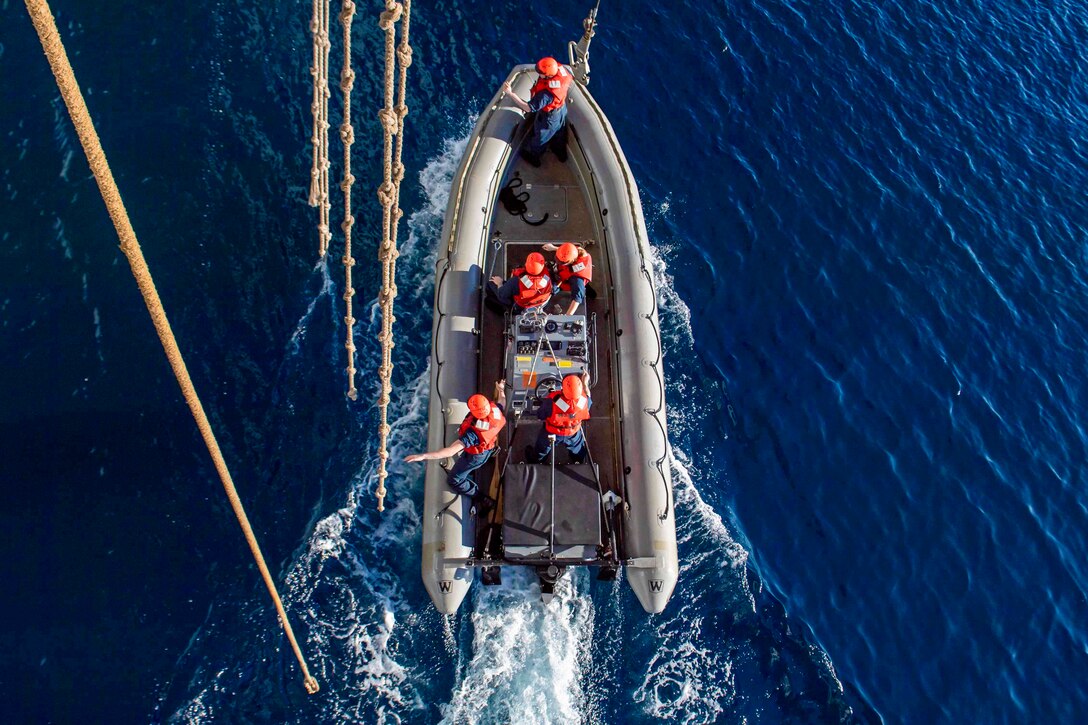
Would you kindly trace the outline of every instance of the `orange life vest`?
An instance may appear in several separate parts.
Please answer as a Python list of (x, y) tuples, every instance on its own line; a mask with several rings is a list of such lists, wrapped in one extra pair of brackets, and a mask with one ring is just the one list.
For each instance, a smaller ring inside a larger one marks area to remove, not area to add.
[(560, 280), (560, 289), (566, 291), (570, 290), (569, 278), (576, 277), (583, 279), (588, 283), (592, 281), (592, 260), (591, 255), (586, 252), (582, 251), (578, 257), (570, 264), (560, 262), (557, 266), (558, 275)]
[(531, 97), (541, 91), (547, 91), (553, 95), (553, 101), (540, 110), (545, 112), (555, 110), (562, 106), (565, 102), (573, 77), (566, 67), (561, 65), (557, 74), (551, 77), (539, 77), (531, 90)]
[(589, 419), (588, 400), (585, 396), (581, 396), (573, 402), (566, 399), (561, 390), (553, 392), (549, 396), (552, 402), (552, 412), (545, 421), (545, 428), (547, 432), (562, 436), (571, 436), (580, 430), (581, 422)]
[(537, 275), (531, 275), (523, 268), (518, 268), (513, 271), (513, 276), (518, 278), (518, 290), (513, 297), (516, 304), (524, 309), (543, 306), (548, 302), (553, 293), (552, 281), (546, 270)]
[(471, 454), (478, 454), (496, 447), (498, 434), (505, 425), (506, 420), (498, 405), (492, 403), (490, 416), (482, 419), (476, 418), (471, 412), (466, 416), (458, 431), (457, 437), (461, 438), (470, 428), (474, 430), (480, 441), (477, 445), (464, 447), (464, 452)]

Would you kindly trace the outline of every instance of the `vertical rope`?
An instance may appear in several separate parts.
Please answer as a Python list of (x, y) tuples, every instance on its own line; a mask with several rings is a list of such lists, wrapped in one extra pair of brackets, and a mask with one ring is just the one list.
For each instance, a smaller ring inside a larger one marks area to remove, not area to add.
[(24, 0), (78, 135), (125, 254), (172, 368), (221, 479), (226, 493), (276, 608), (280, 622), (299, 662), (307, 691), (312, 694), (319, 690), (318, 683), (310, 674), (281, 601), (208, 420), (194, 387), (177, 344), (111, 171), (46, 0)]
[(330, 38), (330, 0), (321, 0), (322, 32), (322, 108), (321, 141), (324, 150), (321, 183), (321, 214), (319, 231), (323, 238), (321, 245), (322, 257), (327, 251), (331, 237), (330, 212), (331, 208), (330, 187), (329, 132), (330, 127), (328, 106), (331, 95), (328, 82), (329, 72), (329, 61), (331, 45)]
[(310, 207), (319, 207), (318, 235), (319, 239), (319, 256), (323, 257), (327, 252), (331, 234), (329, 223), (330, 208), (329, 185), (328, 102), (331, 94), (328, 85), (328, 63), (331, 44), (329, 37), (329, 0), (314, 0), (311, 27), (313, 38), (313, 63), (310, 71), (314, 79), (312, 109), (314, 122), (311, 140), (313, 147), (313, 160), (309, 198)]
[(343, 97), (343, 121), (340, 127), (340, 136), (343, 146), (343, 178), (340, 186), (344, 196), (344, 218), (341, 226), (345, 236), (344, 254), (342, 259), (345, 269), (345, 288), (344, 292), (346, 335), (345, 348), (348, 354), (348, 365), (346, 369), (348, 380), (348, 396), (352, 401), (357, 399), (354, 359), (356, 349), (353, 340), (353, 327), (356, 320), (353, 316), (352, 298), (355, 294), (352, 282), (352, 268), (356, 262), (352, 255), (352, 229), (355, 221), (351, 211), (351, 190), (355, 180), (351, 173), (351, 147), (354, 141), (354, 132), (351, 122), (351, 94), (355, 76), (351, 66), (351, 27), (356, 8), (354, 0), (344, 0), (339, 17), (343, 30), (344, 57), (340, 80), (340, 87)]
[[(379, 336), (382, 347), (382, 360), (379, 370), (381, 389), (379, 399), (379, 463), (377, 496), (379, 512), (384, 510), (386, 467), (388, 457), (387, 440), (390, 429), (387, 414), (391, 388), (393, 336), (393, 303), (397, 293), (395, 281), (395, 266), (398, 255), (397, 246), (398, 223), (404, 212), (399, 207), (400, 185), (405, 173), (402, 161), (404, 119), (408, 111), (405, 101), (407, 67), (411, 64), (412, 51), (409, 42), (410, 0), (400, 3), (395, 0), (386, 0), (386, 9), (379, 16), (379, 26), (385, 33), (385, 106), (378, 112), (384, 133), (383, 182), (377, 193), (383, 209), (382, 238), (378, 256), (382, 264), (382, 287), (379, 298), (382, 315), (382, 327)], [(403, 16), (404, 22), (400, 48), (395, 51), (395, 25)], [(394, 80), (397, 59), (400, 63), (398, 102), (394, 108)], [(394, 156), (393, 139), (396, 135), (396, 148)]]

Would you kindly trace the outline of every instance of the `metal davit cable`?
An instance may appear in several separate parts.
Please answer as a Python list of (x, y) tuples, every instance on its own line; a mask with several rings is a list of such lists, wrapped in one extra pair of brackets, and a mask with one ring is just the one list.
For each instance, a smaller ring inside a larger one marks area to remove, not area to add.
[(279, 619), (300, 666), (307, 692), (314, 695), (320, 686), (310, 673), (285, 612), (283, 605), (264, 559), (206, 415), (191, 380), (119, 192), (57, 29), (55, 21), (46, 0), (25, 0), (28, 12), (38, 34), (47, 58), (119, 238), (121, 249), (127, 258), (168, 359), (221, 479), (226, 493), (276, 608)]

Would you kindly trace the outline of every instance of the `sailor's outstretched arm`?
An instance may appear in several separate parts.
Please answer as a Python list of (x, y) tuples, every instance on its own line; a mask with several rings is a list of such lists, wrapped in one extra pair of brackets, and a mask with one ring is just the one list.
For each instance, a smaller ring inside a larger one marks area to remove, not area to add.
[(505, 380), (501, 379), (495, 382), (494, 395), (495, 402), (505, 408), (506, 404), (505, 384)]
[(422, 453), (409, 455), (404, 458), (404, 461), (412, 463), (433, 460), (440, 460), (449, 457), (458, 453), (464, 449), (464, 445), (460, 440), (456, 440), (450, 445), (436, 451)]
[(513, 91), (512, 87), (508, 81), (503, 83), (502, 89), (510, 99), (522, 112), (527, 113), (531, 110), (529, 104)]

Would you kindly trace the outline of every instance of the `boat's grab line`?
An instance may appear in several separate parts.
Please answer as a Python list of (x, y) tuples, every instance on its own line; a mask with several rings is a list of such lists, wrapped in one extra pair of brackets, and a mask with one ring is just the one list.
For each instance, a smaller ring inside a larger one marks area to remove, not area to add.
[(232, 507), (277, 610), (279, 619), (299, 663), (307, 692), (314, 694), (320, 689), (317, 681), (310, 673), (285, 612), (283, 605), (236, 490), (229, 471), (204, 410), (188, 372), (114, 178), (62, 42), (47, 0), (25, 0), (26, 5), (104, 201), (119, 238), (121, 249), (129, 261), (133, 274), (180, 387), (208, 449)]

